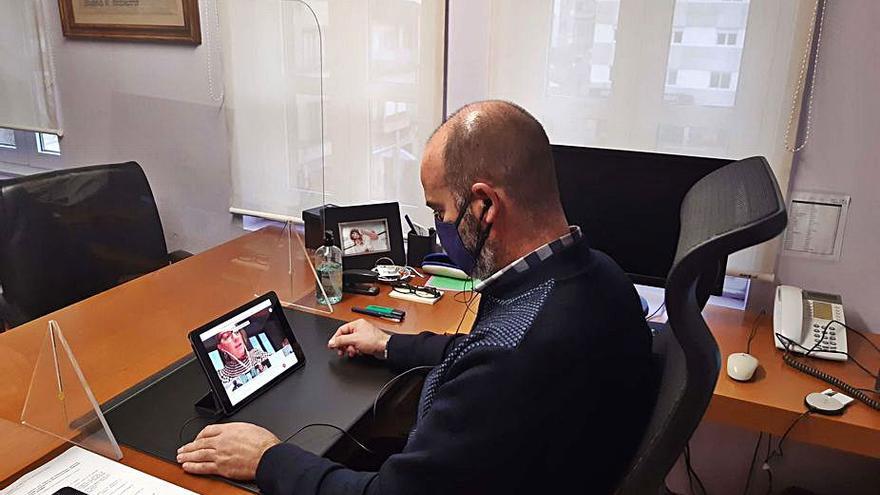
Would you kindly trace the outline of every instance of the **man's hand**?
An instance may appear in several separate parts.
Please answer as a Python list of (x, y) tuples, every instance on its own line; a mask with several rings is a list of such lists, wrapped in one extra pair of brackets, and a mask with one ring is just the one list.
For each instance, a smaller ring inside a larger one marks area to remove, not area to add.
[(194, 441), (178, 449), (177, 460), (185, 471), (192, 474), (217, 475), (236, 480), (253, 480), (260, 460), (264, 452), (281, 441), (270, 432), (253, 424), (243, 423), (231, 423), (210, 425), (204, 428)]
[(361, 354), (370, 355), (383, 360), (386, 348), (390, 336), (362, 318), (341, 326), (328, 342), (328, 348), (336, 350), (339, 356), (347, 355), (349, 357), (354, 357)]

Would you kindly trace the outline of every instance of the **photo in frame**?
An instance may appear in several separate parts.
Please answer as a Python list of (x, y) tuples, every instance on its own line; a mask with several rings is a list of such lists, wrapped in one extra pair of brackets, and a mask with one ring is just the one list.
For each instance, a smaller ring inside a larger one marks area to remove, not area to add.
[(192, 44), (196, 45), (201, 44), (201, 35), (198, 0), (59, 0), (59, 6), (63, 35), (72, 38), (171, 42)]
[(325, 209), (325, 229), (333, 232), (335, 244), (343, 250), (343, 269), (372, 269), (380, 258), (390, 258), (396, 265), (406, 265), (401, 222), (398, 202), (375, 204), (339, 207)]

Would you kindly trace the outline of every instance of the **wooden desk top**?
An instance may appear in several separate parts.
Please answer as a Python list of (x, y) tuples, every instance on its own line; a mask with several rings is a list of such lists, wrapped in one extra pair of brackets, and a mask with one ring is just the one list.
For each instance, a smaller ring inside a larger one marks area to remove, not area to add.
[[(34, 365), (49, 319), (57, 320), (77, 358), (98, 402), (104, 403), (190, 353), (187, 332), (274, 287), (281, 299), (315, 308), (312, 298), (314, 282), (300, 249), (292, 252), (293, 277), (287, 277), (288, 251), (279, 231), (270, 228), (238, 238), (208, 251), (122, 285), (0, 335), (0, 376), (4, 376), (0, 391), (0, 451), (16, 454), (0, 456), (0, 486), (5, 486), (62, 443), (18, 424)], [(742, 384), (731, 381), (723, 370), (707, 418), (780, 435), (803, 409), (804, 394), (828, 388), (816, 380), (785, 367), (770, 338), (770, 317), (765, 315), (751, 350), (763, 364), (754, 383)], [(841, 417), (808, 417), (790, 434), (793, 438), (880, 458), (880, 414), (857, 402)], [(448, 294), (433, 307), (389, 298), (386, 289), (377, 297), (347, 295), (329, 316), (346, 321), (362, 316), (350, 311), (352, 305), (378, 304), (406, 309), (407, 317), (402, 325), (376, 319), (378, 325), (393, 332), (414, 333), (424, 330), (453, 333), (464, 316), (463, 330), (470, 328), (474, 312), (465, 312), (465, 305)], [(197, 492), (222, 494), (246, 492), (221, 482), (185, 474), (177, 466), (123, 447), (125, 464)], [(743, 350), (754, 315), (724, 308), (709, 307), (705, 316), (717, 339), (725, 362), (727, 354)], [(820, 362), (821, 366), (856, 386), (871, 386), (871, 380), (853, 365)], [(880, 359), (855, 335), (849, 339), (850, 348), (869, 366), (877, 369)]]
[[(748, 336), (757, 315), (720, 307), (707, 307), (704, 314), (720, 348), (722, 361), (722, 368), (706, 418), (756, 431), (764, 431), (779, 437), (806, 408), (804, 401), (806, 394), (832, 388), (828, 384), (785, 365), (782, 359), (782, 352), (774, 347), (772, 329), (772, 304), (768, 304), (765, 315), (761, 316), (757, 333), (752, 343), (751, 352), (759, 361), (760, 365), (752, 382), (737, 382), (726, 375), (726, 357), (733, 352), (745, 352)], [(841, 416), (825, 416), (813, 414), (803, 419), (790, 433), (790, 438), (880, 459), (880, 412), (858, 401), (854, 401)], [(808, 363), (858, 388), (873, 388), (875, 380), (852, 363), (809, 358)], [(857, 335), (850, 333), (847, 337), (848, 349), (857, 360), (871, 370), (880, 370), (880, 354)], [(880, 344), (880, 335), (869, 335), (873, 342)]]
[[(60, 441), (20, 425), (19, 421), (37, 356), (50, 319), (56, 320), (70, 345), (98, 402), (104, 403), (191, 353), (187, 337), (188, 332), (263, 293), (274, 288), (282, 301), (298, 301), (305, 306), (318, 307), (313, 303), (314, 279), (300, 248), (293, 251), (293, 284), (287, 275), (289, 263), (287, 245), (278, 229), (269, 228), (244, 236), (35, 320), (0, 335), (0, 375), (4, 378), (0, 390), (0, 451), (16, 455), (0, 455), (0, 486), (5, 486), (36, 461), (60, 445)], [(396, 307), (408, 311), (404, 323), (375, 320), (378, 326), (394, 332), (415, 333), (428, 329), (440, 332), (455, 332), (466, 307), (449, 293), (433, 306), (392, 299), (384, 292), (376, 297), (346, 295), (328, 316), (343, 320), (352, 320), (363, 316), (352, 312), (350, 307), (376, 304)], [(184, 474), (177, 466), (123, 447), (123, 463), (200, 493), (246, 493), (225, 483)], [(468, 329), (474, 313), (469, 313), (461, 327)]]

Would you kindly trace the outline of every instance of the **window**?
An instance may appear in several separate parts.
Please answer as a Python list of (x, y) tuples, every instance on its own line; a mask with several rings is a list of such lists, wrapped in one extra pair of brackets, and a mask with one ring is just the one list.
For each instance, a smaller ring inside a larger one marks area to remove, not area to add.
[(45, 133), (0, 128), (0, 177), (27, 175), (53, 169), (61, 166), (60, 157), (61, 153), (60, 140), (57, 135)]
[[(737, 95), (736, 78), (731, 75), (740, 73), (743, 53), (741, 42), (748, 28), (750, 3), (745, 1), (731, 4), (696, 2), (685, 0), (676, 0), (673, 18), (675, 29), (689, 32), (689, 45), (677, 44), (674, 39), (670, 46), (667, 62), (667, 73), (676, 69), (681, 72), (675, 84), (667, 82), (663, 101), (673, 105), (708, 107), (735, 107)], [(761, 58), (753, 54), (753, 59)], [(719, 119), (719, 125), (725, 124)]]
[(307, 2), (256, 2), (268, 6), (257, 8), (250, 2), (220, 2), (226, 10), (221, 20), (224, 35), (226, 99), (236, 109), (232, 127), (232, 197), (230, 210), (234, 213), (298, 218), (303, 210), (323, 203), (354, 204), (383, 201), (399, 201), (401, 212), (422, 223), (431, 222), (431, 211), (424, 206), (419, 177), (419, 161), (423, 147), (434, 128), (442, 122), (444, 0), (377, 0), (342, 2), (311, 0)]
[(729, 89), (731, 86), (731, 73), (725, 72), (712, 71), (710, 75), (710, 80), (709, 87), (719, 89)]
[(16, 149), (16, 142), (15, 138), (14, 131), (10, 129), (4, 129), (0, 128), (0, 147), (11, 149)]
[(728, 144), (728, 133), (723, 129), (694, 126), (685, 126), (662, 124), (657, 129), (657, 150), (670, 153), (716, 155), (723, 153)]
[(36, 133), (36, 138), (37, 152), (45, 154), (57, 155), (61, 154), (59, 139), (57, 135), (45, 133)]
[(675, 44), (681, 44), (683, 40), (683, 34), (684, 34), (683, 30), (678, 29), (673, 32), (673, 36), (672, 43)]
[(736, 46), (737, 44), (738, 32), (729, 32), (719, 31), (716, 36), (716, 45), (729, 46)]
[(546, 86), (548, 94), (559, 96), (600, 99), (609, 97), (612, 89), (612, 73), (615, 55), (617, 20), (619, 12), (619, 1), (583, 0), (553, 0), (552, 21), (549, 43), (550, 47)]
[[(782, 141), (792, 98), (798, 85), (798, 70), (804, 36), (809, 30), (812, 9), (799, 2), (692, 0), (657, 1), (653, 0), (595, 1), (539, 0), (520, 2), (493, 0), (489, 2), (458, 2), (450, 19), (450, 60), (467, 59), (472, 65), (449, 64), (448, 98), (451, 109), (474, 99), (499, 98), (521, 103), (542, 122), (552, 143), (571, 145), (667, 152), (718, 157), (767, 156), (781, 184), (787, 184), (791, 158)], [(731, 257), (729, 268), (746, 273), (772, 273), (776, 254), (773, 246), (763, 246)], [(479, 61), (485, 61), (484, 73), (473, 70)], [(579, 21), (590, 28), (581, 31), (573, 26)], [(470, 29), (454, 29), (457, 22)], [(605, 43), (612, 31), (614, 43)], [(470, 4), (491, 4), (489, 9)], [(591, 120), (602, 125), (587, 126)]]

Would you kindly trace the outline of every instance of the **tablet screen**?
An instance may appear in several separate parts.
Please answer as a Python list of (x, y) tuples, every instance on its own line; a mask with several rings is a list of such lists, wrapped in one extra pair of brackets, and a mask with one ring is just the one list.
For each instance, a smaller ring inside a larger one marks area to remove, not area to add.
[(301, 362), (295, 351), (288, 323), (279, 306), (274, 304), (271, 298), (265, 298), (254, 305), (250, 305), (233, 316), (198, 333), (195, 341), (200, 342), (203, 356), (207, 355), (209, 363), (204, 363), (208, 373), (213, 372), (219, 380), (231, 406), (235, 406), (254, 394), (286, 371), (293, 369)]

